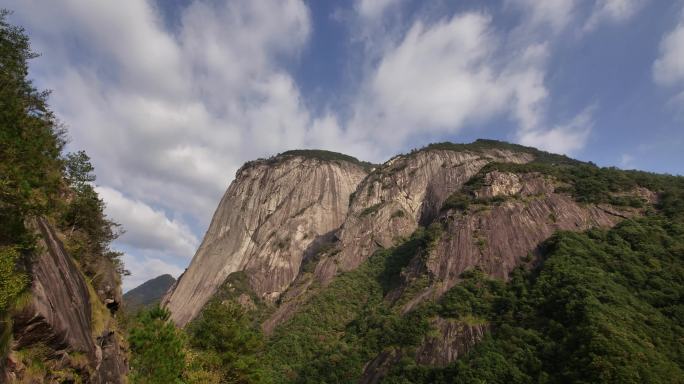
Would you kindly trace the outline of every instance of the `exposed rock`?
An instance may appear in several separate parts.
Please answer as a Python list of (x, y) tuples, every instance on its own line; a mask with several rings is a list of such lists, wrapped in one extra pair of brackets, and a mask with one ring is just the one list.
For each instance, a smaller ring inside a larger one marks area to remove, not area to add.
[(251, 311), (256, 309), (256, 305), (252, 299), (249, 295), (245, 293), (242, 293), (237, 297), (236, 302), (246, 311)]
[[(348, 214), (337, 236), (339, 240), (335, 245), (338, 251), (325, 253), (316, 265), (314, 274), (317, 281), (326, 285), (340, 271), (353, 270), (379, 248), (393, 246), (414, 232), (418, 226), (428, 223), (438, 216), (445, 200), (487, 164), (494, 161), (501, 162), (524, 163), (534, 159), (530, 153), (495, 149), (476, 151), (459, 151), (430, 149), (396, 157), (377, 168), (360, 183), (352, 198)], [(287, 292), (280, 305), (263, 324), (262, 328), (268, 334), (279, 324), (287, 320), (296, 312), (299, 305), (307, 300), (307, 289), (312, 282), (310, 275), (301, 275), (293, 286), (297, 288)]]
[[(113, 285), (101, 292), (104, 302), (92, 302), (98, 299), (98, 295), (92, 294), (84, 277), (76, 264), (66, 252), (56, 232), (45, 219), (37, 219), (35, 225), (39, 233), (38, 247), (39, 252), (32, 264), (31, 300), (13, 316), (13, 351), (29, 348), (44, 348), (46, 361), (36, 362), (44, 365), (48, 370), (48, 378), (27, 378), (20, 361), (7, 365), (8, 371), (6, 377), (13, 377), (23, 380), (33, 380), (53, 382), (79, 382), (84, 378), (91, 383), (124, 383), (127, 370), (126, 352), (119, 344), (116, 333), (109, 328), (114, 327), (114, 322), (103, 306), (106, 300), (117, 300), (118, 285)], [(110, 324), (104, 324), (106, 337), (94, 339), (93, 334), (93, 305), (100, 305)], [(108, 271), (105, 267), (102, 275), (107, 275)], [(109, 310), (116, 310), (110, 305)], [(100, 281), (106, 282), (106, 277)], [(113, 279), (112, 284), (118, 284)]]
[(414, 352), (407, 349), (397, 349), (393, 348), (380, 353), (372, 360), (367, 363), (359, 380), (359, 384), (373, 384), (381, 382), (393, 365), (397, 364), (406, 354), (413, 355), (416, 363), (429, 366), (444, 367), (452, 363), (472, 349), (484, 336), (489, 330), (489, 326), (485, 324), (467, 324), (458, 320), (436, 317), (431, 320), (431, 325), (434, 331), (426, 336), (423, 341)]
[(431, 320), (431, 324), (437, 333), (428, 336), (417, 350), (415, 356), (416, 362), (425, 365), (444, 367), (451, 363), (468, 352), (477, 343), (482, 339), (490, 327), (485, 324), (467, 324), (463, 322), (451, 319), (445, 319), (438, 317)]
[(230, 274), (237, 271), (247, 271), (253, 291), (266, 301), (273, 301), (284, 292), (297, 275), (306, 249), (317, 237), (322, 236), (339, 227), (347, 215), (350, 195), (367, 173), (360, 164), (342, 160), (328, 160), (302, 155), (250, 162), (241, 168), (218, 206), (206, 235), (192, 262), (175, 287), (164, 299), (164, 304), (171, 310), (173, 322), (182, 326), (195, 317), (203, 306)]
[(537, 174), (516, 175), (497, 172), (484, 178), (492, 183), (475, 192), (479, 197), (508, 196), (518, 196), (497, 204), (471, 206), (467, 213), (451, 212), (444, 215), (443, 220), (445, 227), (444, 233), (425, 263), (428, 272), (432, 278), (433, 284), (417, 295), (404, 306), (403, 312), (409, 311), (417, 304), (429, 298), (435, 299), (455, 285), (464, 271), (476, 267), (482, 269), (487, 275), (505, 280), (513, 269), (522, 264), (534, 261), (538, 245), (558, 230), (582, 231), (595, 227), (611, 227), (621, 220), (637, 213), (634, 209), (607, 207), (602, 205), (578, 203), (570, 196), (553, 192), (553, 181)]
[(409, 235), (421, 224), (428, 223), (438, 216), (440, 209), (444, 202), (453, 192), (458, 190), (485, 165), (495, 161), (500, 162), (523, 163), (531, 161), (534, 157), (529, 153), (495, 149), (478, 151), (424, 150), (394, 158), (372, 173), (361, 183), (352, 200), (350, 210), (339, 234), (341, 251), (333, 257), (324, 260), (317, 266), (316, 274), (324, 283), (334, 277), (338, 269), (344, 271), (354, 269), (380, 247), (390, 247)]
[(98, 261), (97, 271), (100, 272), (94, 276), (92, 283), (101, 302), (105, 303), (108, 309), (113, 313), (117, 312), (123, 302), (123, 298), (121, 286), (121, 277), (117, 269), (113, 264), (111, 260), (104, 258), (100, 258)]
[(65, 252), (54, 231), (44, 219), (38, 219), (37, 226), (41, 234), (38, 245), (42, 251), (33, 264), (31, 293), (33, 299), (14, 318), (14, 350), (40, 342), (55, 350), (81, 351), (95, 361), (95, 346), (91, 336), (91, 304), (87, 284), (75, 263)]
[(126, 350), (123, 345), (119, 335), (115, 332), (109, 330), (97, 339), (98, 346), (101, 353), (101, 360), (96, 372), (95, 382), (105, 384), (112, 384), (125, 383), (124, 378), (128, 371), (128, 362), (126, 356)]
[(395, 349), (392, 349), (382, 352), (367, 364), (364, 368), (363, 374), (359, 380), (359, 384), (375, 384), (380, 382), (387, 373), (389, 369), (401, 359), (402, 355), (402, 351)]

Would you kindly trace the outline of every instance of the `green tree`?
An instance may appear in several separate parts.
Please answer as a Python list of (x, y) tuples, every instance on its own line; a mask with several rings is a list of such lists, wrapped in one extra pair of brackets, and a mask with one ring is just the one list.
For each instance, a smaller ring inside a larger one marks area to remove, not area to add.
[(165, 309), (157, 307), (147, 311), (143, 311), (139, 316), (134, 327), (130, 331), (129, 341), (132, 354), (131, 365), (131, 378), (134, 383), (145, 384), (157, 384), (182, 383), (181, 379), (185, 365), (185, 356), (183, 334), (169, 320), (170, 313)]
[(46, 100), (48, 93), (37, 91), (28, 78), (28, 60), (37, 56), (31, 51), (28, 37), (22, 28), (8, 24), (6, 19), (9, 12), (5, 10), (0, 10), (0, 244), (20, 244), (25, 247), (31, 246), (31, 238), (25, 225), (27, 216), (50, 213), (56, 208), (60, 191), (63, 185), (60, 154), (64, 144), (64, 131), (57, 122), (47, 105)]
[(64, 169), (65, 178), (73, 190), (80, 192), (96, 180), (94, 173), (94, 167), (90, 161), (90, 157), (83, 150), (72, 153), (68, 153), (65, 158)]
[(221, 360), (221, 383), (241, 383), (241, 384), (262, 382), (260, 373), (257, 368), (258, 364), (257, 352), (262, 346), (262, 339), (260, 333), (253, 327), (249, 318), (239, 304), (231, 301), (221, 302), (214, 300), (207, 305), (198, 319), (192, 323), (189, 329), (191, 346), (199, 350), (208, 352), (216, 356)]

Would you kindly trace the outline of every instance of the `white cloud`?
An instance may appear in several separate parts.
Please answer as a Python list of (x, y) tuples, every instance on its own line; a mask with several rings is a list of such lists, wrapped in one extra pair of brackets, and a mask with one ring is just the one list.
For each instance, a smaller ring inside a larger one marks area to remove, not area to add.
[(660, 43), (660, 54), (654, 63), (653, 68), (653, 75), (656, 82), (663, 86), (672, 86), (684, 82), (684, 12), (681, 20), (675, 28), (665, 35)]
[(535, 129), (523, 130), (518, 133), (518, 139), (521, 144), (535, 147), (556, 153), (567, 154), (571, 154), (583, 148), (594, 125), (593, 116), (594, 107), (589, 107), (576, 116), (566, 124), (555, 126), (549, 129)]
[(417, 21), (399, 42), (385, 53), (367, 82), (368, 87), (358, 101), (354, 118), (348, 128), (348, 136), (380, 143), (391, 148), (405, 143), (414, 136), (457, 132), (472, 122), (484, 121), (503, 115), (510, 115), (525, 129), (536, 127), (543, 118), (543, 104), (548, 94), (544, 84), (544, 69), (548, 53), (546, 44), (535, 43), (519, 46), (506, 46), (492, 27), (490, 16), (480, 13), (463, 13), (429, 26)]
[(633, 163), (635, 159), (634, 156), (626, 153), (625, 153), (621, 155), (620, 160), (619, 162), (622, 168), (629, 168), (633, 167)]
[(594, 5), (593, 9), (587, 21), (584, 26), (584, 31), (590, 31), (597, 27), (601, 23), (605, 22), (614, 24), (627, 21), (635, 15), (645, 4), (647, 0), (597, 0)]
[(576, 10), (577, 0), (506, 0), (505, 4), (519, 9), (524, 12), (524, 20), (519, 27), (529, 32), (536, 31), (541, 28), (547, 29), (555, 33), (562, 31), (573, 19), (576, 15)]
[(116, 242), (144, 250), (166, 251), (177, 257), (192, 258), (199, 242), (196, 237), (187, 226), (177, 220), (170, 220), (163, 211), (155, 210), (143, 202), (127, 198), (117, 190), (105, 187), (97, 187), (96, 190), (100, 196), (106, 203), (105, 211), (108, 217), (121, 224), (127, 230)]
[(375, 19), (379, 17), (389, 8), (398, 4), (403, 0), (357, 0), (356, 5), (357, 12), (364, 18)]

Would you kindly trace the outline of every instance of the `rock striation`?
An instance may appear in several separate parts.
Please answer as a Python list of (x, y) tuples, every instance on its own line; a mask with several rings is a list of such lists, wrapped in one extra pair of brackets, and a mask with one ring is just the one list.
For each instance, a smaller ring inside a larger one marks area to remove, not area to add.
[(14, 349), (19, 349), (39, 342), (44, 343), (55, 350), (68, 350), (84, 353), (94, 360), (96, 355), (95, 346), (91, 336), (91, 300), (87, 285), (76, 264), (65, 252), (56, 234), (44, 219), (39, 219), (37, 225), (41, 235), (38, 247), (43, 250), (34, 263), (32, 273), (33, 279), (31, 288), (32, 300), (14, 317)]
[(232, 272), (245, 271), (249, 277), (249, 285), (259, 297), (267, 301), (275, 301), (297, 276), (306, 252), (340, 226), (347, 216), (350, 196), (367, 173), (365, 167), (353, 158), (321, 151), (297, 151), (296, 154), (283, 154), (271, 159), (253, 161), (240, 168), (218, 207), (207, 232), (189, 267), (162, 302), (172, 312), (171, 319), (181, 327), (194, 318), (205, 304)]
[(425, 225), (437, 217), (444, 201), (454, 192), (458, 190), (483, 167), (492, 162), (526, 163), (534, 159), (533, 154), (493, 148), (479, 151), (470, 150), (460, 151), (441, 149), (420, 150), (410, 154), (395, 157), (373, 172), (361, 183), (352, 200), (348, 215), (338, 235), (340, 252), (333, 257), (325, 259), (317, 266), (316, 275), (324, 282), (329, 281), (339, 270), (347, 271), (355, 268), (364, 261), (377, 249), (390, 247), (411, 234), (420, 225)]
[[(120, 286), (112, 281), (108, 289), (101, 289), (96, 292), (96, 288), (91, 287), (74, 261), (66, 252), (56, 232), (46, 219), (38, 218), (35, 225), (38, 233), (38, 255), (32, 264), (30, 298), (27, 302), (13, 317), (13, 351), (44, 345), (51, 352), (43, 358), (51, 361), (55, 368), (72, 370), (93, 383), (124, 383), (128, 368), (127, 353), (115, 328), (115, 323), (109, 312), (115, 312), (118, 306), (105, 306), (115, 301), (100, 300), (99, 294), (107, 298), (120, 296)], [(9, 378), (19, 378), (24, 374), (21, 364), (17, 362), (10, 367)], [(80, 380), (80, 378), (66, 378), (66, 383), (70, 380)]]

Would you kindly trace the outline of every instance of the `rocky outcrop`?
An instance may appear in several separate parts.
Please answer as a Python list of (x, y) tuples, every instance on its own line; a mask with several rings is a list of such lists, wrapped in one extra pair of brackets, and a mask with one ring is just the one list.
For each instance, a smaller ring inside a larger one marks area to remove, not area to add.
[(283, 155), (273, 159), (251, 162), (241, 168), (219, 204), (208, 230), (191, 264), (164, 300), (174, 322), (182, 326), (196, 316), (203, 306), (230, 274), (237, 271), (246, 271), (253, 291), (264, 300), (273, 301), (287, 288), (297, 275), (306, 251), (317, 239), (337, 229), (347, 216), (349, 197), (367, 173), (360, 163), (343, 159), (329, 159), (300, 152), (298, 155)]
[[(471, 205), (466, 211), (452, 210), (443, 214), (440, 219), (444, 227), (444, 233), (425, 261), (425, 268), (433, 283), (405, 304), (403, 312), (409, 311), (417, 304), (429, 298), (437, 298), (456, 284), (464, 271), (477, 267), (483, 270), (489, 276), (506, 280), (510, 272), (519, 265), (535, 262), (538, 246), (558, 230), (582, 231), (595, 227), (611, 227), (621, 220), (637, 213), (634, 209), (612, 207), (593, 204), (579, 204), (569, 195), (555, 192), (557, 183), (550, 178), (535, 173), (519, 174), (495, 172), (484, 175), (485, 186), (473, 192), (482, 202)], [(499, 196), (499, 201), (486, 201)]]
[[(35, 226), (40, 235), (37, 248), (39, 252), (32, 264), (30, 298), (13, 317), (13, 351), (37, 349), (42, 353), (32, 358), (44, 360), (36, 363), (42, 364), (49, 370), (64, 376), (35, 379), (65, 382), (118, 383), (124, 383), (127, 372), (126, 351), (122, 346), (115, 331), (115, 323), (110, 314), (115, 308), (105, 306), (105, 302), (101, 302), (94, 288), (89, 286), (79, 268), (70, 256), (66, 253), (57, 233), (45, 219), (37, 219)], [(10, 359), (8, 378), (20, 378), (27, 373), (24, 364), (13, 352)], [(107, 291), (102, 291), (103, 297), (110, 297), (120, 290), (119, 286), (113, 286)], [(95, 329), (96, 323), (100, 329)]]
[(268, 334), (278, 325), (288, 320), (306, 300), (307, 289), (314, 280), (324, 285), (331, 281), (338, 272), (354, 269), (378, 249), (391, 247), (411, 235), (419, 225), (426, 225), (439, 216), (444, 201), (454, 192), (460, 190), (466, 182), (486, 165), (493, 162), (527, 163), (535, 158), (530, 152), (492, 148), (475, 150), (426, 149), (396, 157), (379, 166), (361, 182), (352, 197), (348, 214), (335, 237), (334, 251), (321, 253), (313, 272), (313, 278), (308, 274), (302, 274), (292, 288), (282, 298), (280, 305), (262, 325), (263, 330)]
[(465, 354), (482, 339), (490, 327), (486, 324), (470, 324), (456, 320), (437, 317), (431, 320), (431, 324), (435, 332), (427, 336), (415, 353), (415, 359), (417, 363), (431, 366), (444, 367), (453, 362), (461, 356)]
[(340, 252), (333, 257), (322, 260), (317, 267), (316, 274), (323, 282), (329, 281), (339, 270), (344, 271), (353, 269), (368, 258), (376, 249), (394, 246), (399, 240), (407, 237), (420, 225), (425, 225), (437, 217), (444, 202), (453, 192), (458, 190), (485, 165), (492, 162), (526, 163), (535, 157), (529, 153), (498, 149), (478, 150), (469, 150), (461, 151), (433, 149), (417, 151), (408, 155), (398, 156), (384, 164), (367, 177), (359, 186), (353, 197), (348, 215), (338, 236)]
[(66, 253), (56, 234), (45, 220), (39, 218), (37, 225), (41, 235), (38, 246), (42, 251), (34, 262), (32, 272), (33, 280), (31, 290), (32, 299), (14, 318), (14, 349), (20, 349), (40, 342), (55, 350), (66, 350), (84, 353), (94, 361), (96, 352), (91, 333), (91, 325), (92, 321), (90, 296), (86, 282), (75, 263)]
[(445, 367), (470, 351), (477, 343), (481, 341), (490, 327), (486, 323), (478, 324), (470, 324), (457, 320), (437, 317), (430, 320), (432, 332), (427, 335), (422, 342), (415, 350), (392, 348), (383, 351), (365, 365), (363, 372), (359, 380), (359, 384), (373, 384), (380, 383), (394, 365), (399, 363), (404, 356), (411, 355), (416, 363), (427, 366), (438, 367)]

